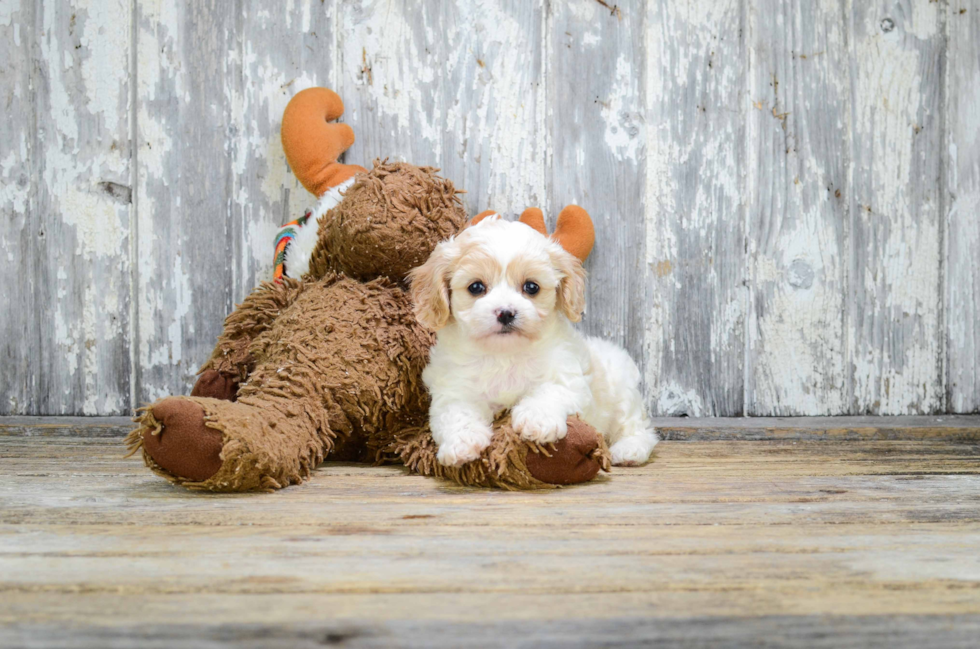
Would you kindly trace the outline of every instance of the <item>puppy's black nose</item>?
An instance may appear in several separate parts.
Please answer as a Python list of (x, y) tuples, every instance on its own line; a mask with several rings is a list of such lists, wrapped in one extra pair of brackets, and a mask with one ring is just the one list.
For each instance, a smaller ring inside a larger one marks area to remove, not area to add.
[(513, 311), (504, 309), (497, 311), (497, 320), (501, 325), (508, 326), (512, 324), (516, 317), (516, 315)]

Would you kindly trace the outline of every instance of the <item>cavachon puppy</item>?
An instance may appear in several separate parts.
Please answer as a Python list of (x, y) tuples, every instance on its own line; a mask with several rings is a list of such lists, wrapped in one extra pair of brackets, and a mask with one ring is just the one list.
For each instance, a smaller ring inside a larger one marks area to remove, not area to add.
[(424, 265), (410, 272), (412, 295), (418, 322), (438, 333), (422, 378), (431, 396), (429, 419), (433, 440), (438, 444), (438, 462), (452, 467), (474, 460), (491, 443), (494, 417), (510, 408), (513, 427), (525, 440), (545, 444), (565, 438), (567, 417), (577, 415), (603, 435), (610, 446), (613, 465), (637, 465), (646, 462), (658, 440), (642, 405), (639, 369), (624, 349), (601, 339), (581, 335), (571, 324), (580, 320), (585, 306), (585, 272), (581, 263), (590, 251), (594, 237), (590, 216), (578, 206), (568, 206), (561, 212), (554, 236), (547, 237), (540, 209), (527, 209), (519, 222), (509, 222), (490, 212), (479, 215), (461, 233), (439, 244)]

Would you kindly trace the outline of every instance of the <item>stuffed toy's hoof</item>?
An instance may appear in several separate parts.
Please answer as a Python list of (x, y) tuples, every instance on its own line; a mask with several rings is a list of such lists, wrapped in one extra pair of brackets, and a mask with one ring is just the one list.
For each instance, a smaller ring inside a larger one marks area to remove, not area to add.
[(167, 398), (152, 406), (150, 413), (157, 426), (144, 425), (140, 430), (143, 449), (160, 468), (180, 479), (196, 482), (203, 482), (216, 474), (222, 465), (221, 453), (223, 445), (223, 436), (221, 432), (205, 425), (205, 413), (203, 408), (195, 402), (177, 398)]
[(191, 392), (190, 396), (197, 397), (205, 397), (228, 401), (235, 401), (237, 397), (239, 382), (234, 378), (221, 373), (217, 370), (209, 369), (201, 373), (196, 383)]
[(587, 482), (593, 479), (603, 467), (601, 451), (603, 447), (600, 436), (595, 429), (576, 418), (569, 418), (567, 436), (554, 444), (554, 448), (546, 451), (528, 452), (525, 461), (528, 472), (536, 479), (544, 483), (556, 485), (568, 485)]

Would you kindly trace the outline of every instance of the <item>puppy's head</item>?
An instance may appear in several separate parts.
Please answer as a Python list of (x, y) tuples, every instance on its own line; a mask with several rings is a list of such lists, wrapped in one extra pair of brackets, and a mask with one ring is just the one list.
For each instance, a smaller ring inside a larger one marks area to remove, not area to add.
[(508, 347), (539, 338), (552, 318), (565, 317), (572, 321), (580, 320), (585, 300), (585, 273), (581, 261), (556, 242), (523, 223), (505, 221), (493, 215), (464, 230), (461, 234), (439, 244), (426, 263), (411, 273), (412, 293), (417, 318), (426, 327), (437, 331), (453, 320), (472, 339), (492, 348)]

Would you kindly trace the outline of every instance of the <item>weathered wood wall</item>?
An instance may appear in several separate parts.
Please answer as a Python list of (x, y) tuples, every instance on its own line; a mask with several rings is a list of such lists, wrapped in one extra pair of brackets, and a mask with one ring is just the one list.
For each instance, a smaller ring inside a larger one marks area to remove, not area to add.
[(293, 0), (286, 2), (232, 0), (0, 0), (0, 222), (0, 414), (116, 414), (163, 395), (187, 391), (220, 330), (222, 319), (269, 272), (273, 231), (311, 202), (287, 168), (277, 137), (281, 112), (292, 94), (314, 84), (339, 90), (358, 138), (348, 162), (390, 156), (439, 167), (462, 188), (472, 213), (491, 206), (510, 215), (537, 204), (552, 216), (567, 202), (584, 204), (598, 224), (585, 329), (625, 344), (642, 363), (652, 412), (667, 415), (805, 415), (970, 412), (980, 408), (980, 2), (973, 0), (824, 0), (455, 0)]

